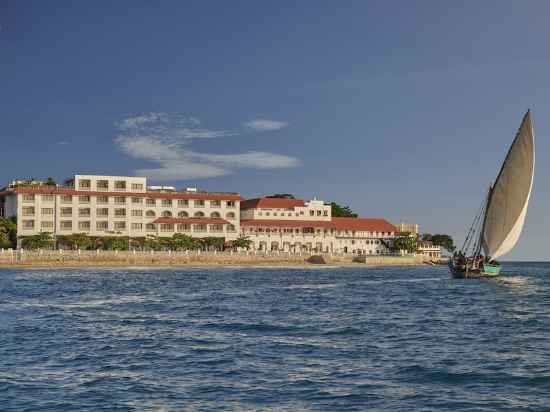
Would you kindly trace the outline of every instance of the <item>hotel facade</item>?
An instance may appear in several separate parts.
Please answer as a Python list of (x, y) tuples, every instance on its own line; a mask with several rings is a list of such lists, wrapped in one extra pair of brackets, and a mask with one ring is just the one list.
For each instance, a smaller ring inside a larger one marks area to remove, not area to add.
[(224, 237), (229, 240), (235, 239), (238, 235), (240, 217), (239, 212), (241, 197), (236, 193), (201, 192), (191, 188), (179, 193), (173, 187), (148, 187), (145, 177), (77, 175), (62, 186), (39, 184), (13, 184), (0, 192), (0, 215), (6, 217), (17, 216), (18, 238), (47, 232), (55, 236), (85, 233), (91, 236), (115, 236), (144, 237), (148, 235), (171, 236), (176, 233), (181, 233), (196, 237)]
[(241, 233), (251, 239), (255, 250), (277, 250), (296, 253), (303, 252), (370, 254), (386, 254), (392, 252), (393, 240), (396, 236), (397, 230), (395, 226), (383, 219), (331, 217), (331, 206), (318, 199), (306, 201), (300, 199), (265, 197), (254, 199), (246, 200), (241, 203)]
[(350, 218), (331, 217), (331, 206), (318, 199), (306, 201), (289, 197), (267, 197), (245, 200), (237, 193), (202, 192), (192, 188), (181, 191), (165, 186), (147, 186), (146, 177), (76, 175), (61, 185), (48, 185), (41, 182), (15, 182), (0, 192), (0, 216), (17, 216), (19, 247), (21, 238), (44, 232), (57, 236), (84, 233), (94, 237), (109, 236), (126, 236), (132, 238), (143, 238), (149, 235), (170, 237), (177, 233), (185, 234), (193, 237), (223, 237), (227, 242), (244, 235), (250, 239), (254, 250), (267, 251), (370, 254), (384, 254), (392, 252), (392, 242), (398, 232), (397, 228), (384, 219)]

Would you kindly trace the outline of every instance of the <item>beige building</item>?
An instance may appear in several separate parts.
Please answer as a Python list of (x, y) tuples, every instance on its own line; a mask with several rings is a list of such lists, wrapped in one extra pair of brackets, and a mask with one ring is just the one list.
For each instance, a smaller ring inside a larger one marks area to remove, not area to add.
[(331, 213), (331, 207), (320, 200), (314, 199), (307, 202), (301, 199), (264, 197), (241, 202), (241, 233), (251, 239), (255, 250), (276, 250), (295, 253), (300, 252), (344, 253), (363, 254), (386, 254), (392, 252), (392, 241), (396, 235), (396, 228), (384, 219), (348, 218), (332, 218)]
[(31, 184), (19, 183), (9, 186), (0, 193), (0, 214), (7, 217), (17, 216), (18, 237), (47, 232), (57, 235), (66, 235), (76, 233), (84, 233), (94, 236), (117, 236), (144, 237), (148, 235), (171, 236), (175, 233), (183, 233), (195, 237), (224, 237), (228, 240), (235, 239), (239, 233), (240, 221), (239, 209), (241, 198), (238, 193), (225, 193), (203, 192), (190, 188), (185, 191), (177, 191), (171, 187), (147, 187), (146, 177), (76, 175), (62, 186), (50, 186), (35, 182)]
[(419, 240), (417, 243), (417, 247), (418, 253), (427, 258), (433, 259), (437, 259), (441, 258), (441, 247), (433, 244), (431, 241), (423, 241)]
[(403, 233), (408, 233), (412, 235), (418, 235), (419, 233), (419, 226), (418, 224), (408, 223), (402, 223), (404, 222), (395, 225), (395, 228), (396, 226), (398, 232)]

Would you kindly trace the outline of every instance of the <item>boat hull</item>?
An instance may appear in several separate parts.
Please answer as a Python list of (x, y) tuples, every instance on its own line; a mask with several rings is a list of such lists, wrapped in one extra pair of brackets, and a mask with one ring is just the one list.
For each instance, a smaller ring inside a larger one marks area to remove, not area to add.
[(501, 266), (497, 264), (484, 263), (481, 268), (477, 269), (470, 269), (463, 265), (456, 265), (452, 258), (449, 261), (449, 268), (453, 277), (456, 278), (471, 278), (490, 277), (494, 277), (499, 275), (501, 270)]

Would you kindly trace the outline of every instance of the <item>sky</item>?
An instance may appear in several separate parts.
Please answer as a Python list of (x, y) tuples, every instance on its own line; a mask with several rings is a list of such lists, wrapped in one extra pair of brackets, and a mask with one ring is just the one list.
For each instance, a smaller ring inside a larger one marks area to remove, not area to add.
[(544, 1), (320, 1), (131, 1), (57, 2), (1, 0), (0, 9), (0, 182), (26, 177), (63, 179), (75, 174), (146, 175), (150, 183), (217, 191), (237, 191), (247, 198), (281, 192), (345, 204), (363, 216), (418, 223), (422, 232), (450, 233), (460, 245), (501, 163), (526, 110), (531, 107), (535, 124), (537, 159), (534, 189), (522, 238), (507, 260), (548, 260), (549, 233), (550, 123), (550, 2)]

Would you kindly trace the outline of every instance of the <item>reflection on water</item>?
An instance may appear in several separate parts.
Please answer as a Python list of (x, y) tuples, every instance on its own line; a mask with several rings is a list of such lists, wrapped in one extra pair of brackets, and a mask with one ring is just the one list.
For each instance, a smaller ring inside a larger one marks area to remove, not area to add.
[(311, 270), (296, 268), (166, 269), (0, 270), (0, 389), (3, 411), (38, 410), (66, 411), (125, 410), (154, 411), (193, 410), (517, 410), (549, 410), (550, 398), (550, 266), (545, 264), (504, 264), (504, 276), (495, 279), (453, 280), (444, 267), (378, 268), (318, 268)]

